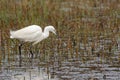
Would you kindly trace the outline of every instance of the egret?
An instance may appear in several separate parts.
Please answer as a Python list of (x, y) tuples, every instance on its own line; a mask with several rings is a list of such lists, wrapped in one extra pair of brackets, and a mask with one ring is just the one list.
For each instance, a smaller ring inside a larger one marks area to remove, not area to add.
[[(44, 39), (47, 39), (45, 38), (49, 37), (49, 32), (51, 32), (55, 34), (56, 36), (56, 31), (54, 27), (52, 26), (47, 26), (43, 29), (45, 30), (43, 32), (42, 29), (40, 26), (36, 25), (32, 25), (28, 26), (19, 30), (13, 31), (11, 29), (10, 34), (10, 38), (14, 39), (14, 38), (24, 42), (33, 42), (33, 46), (34, 45), (38, 43)], [(21, 57), (21, 48), (22, 44), (19, 45), (19, 51)], [(31, 52), (30, 52), (32, 56), (33, 58), (33, 53)]]

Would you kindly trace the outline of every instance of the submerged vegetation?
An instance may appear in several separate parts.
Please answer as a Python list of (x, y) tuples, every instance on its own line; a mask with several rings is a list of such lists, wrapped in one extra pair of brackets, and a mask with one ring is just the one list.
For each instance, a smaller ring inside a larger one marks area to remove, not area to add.
[[(52, 25), (56, 28), (58, 36), (57, 37), (51, 34), (52, 37), (49, 38), (39, 43), (38, 45), (34, 46), (33, 50), (35, 54), (35, 57), (39, 57), (40, 61), (40, 62), (44, 61), (48, 63), (45, 65), (51, 64), (52, 66), (57, 59), (60, 67), (61, 65), (61, 61), (72, 59), (75, 60), (79, 60), (79, 59), (84, 62), (90, 60), (94, 60), (94, 57), (101, 57), (103, 59), (109, 60), (109, 63), (115, 59), (111, 58), (114, 54), (117, 48), (119, 48), (120, 26), (120, 1), (118, 0), (65, 0), (8, 0), (1, 0), (0, 3), (0, 46), (1, 52), (0, 60), (5, 59), (7, 54), (8, 61), (15, 60), (15, 55), (19, 54), (18, 53), (18, 47), (19, 41), (17, 40), (10, 40), (9, 36), (9, 32), (12, 28), (12, 30), (16, 30), (24, 27), (30, 25), (35, 24), (40, 25), (44, 30), (44, 26), (51, 25)], [(31, 44), (27, 43), (22, 47), (23, 49), (23, 53), (24, 57), (28, 57), (29, 50), (28, 46)], [(120, 62), (120, 55), (118, 55), (117, 61)], [(115, 66), (119, 66), (116, 63)], [(38, 64), (41, 65), (43, 64)]]

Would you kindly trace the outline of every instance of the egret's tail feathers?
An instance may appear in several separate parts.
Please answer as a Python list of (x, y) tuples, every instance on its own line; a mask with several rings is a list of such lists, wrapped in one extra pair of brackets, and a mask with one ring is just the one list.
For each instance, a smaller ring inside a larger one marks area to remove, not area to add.
[(14, 38), (13, 35), (14, 31), (10, 30), (10, 38)]

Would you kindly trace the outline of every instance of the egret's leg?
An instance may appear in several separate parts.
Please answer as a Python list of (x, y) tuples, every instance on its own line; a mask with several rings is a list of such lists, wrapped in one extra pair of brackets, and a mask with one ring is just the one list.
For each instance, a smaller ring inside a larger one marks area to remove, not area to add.
[(21, 48), (23, 43), (22, 41), (19, 45), (19, 65), (21, 68), (21, 61), (22, 63), (21, 54)]
[(20, 43), (19, 46), (19, 55), (21, 58), (21, 51), (22, 43)]
[(33, 57), (32, 45), (30, 45), (30, 49), (29, 49), (31, 56), (32, 59)]

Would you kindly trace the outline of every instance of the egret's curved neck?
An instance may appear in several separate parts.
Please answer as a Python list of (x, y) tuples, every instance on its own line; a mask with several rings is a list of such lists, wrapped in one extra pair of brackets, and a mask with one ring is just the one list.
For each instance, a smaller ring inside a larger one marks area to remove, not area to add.
[(43, 34), (45, 39), (46, 38), (49, 36), (49, 29), (45, 28)]

